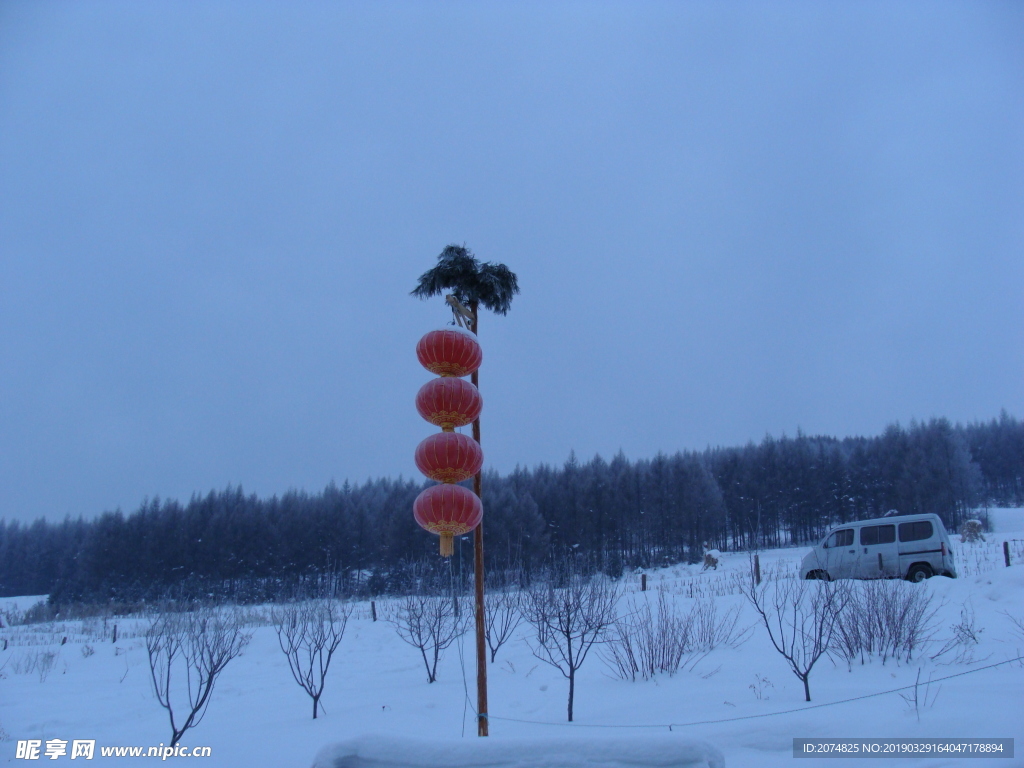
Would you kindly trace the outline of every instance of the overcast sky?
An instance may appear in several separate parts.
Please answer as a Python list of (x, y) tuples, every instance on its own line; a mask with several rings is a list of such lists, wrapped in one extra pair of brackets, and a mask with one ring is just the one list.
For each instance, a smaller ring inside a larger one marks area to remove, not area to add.
[(134, 510), (145, 497), (180, 498), (235, 484), (263, 496), (380, 476), (415, 476), (413, 448), (435, 429), (418, 417), (412, 399), (428, 376), (413, 353), (419, 335), (451, 319), (440, 299), (421, 303), (407, 294), (446, 244), (456, 242), (517, 271), (522, 289), (507, 317), (483, 316), (482, 427), (486, 464), (499, 470), (623, 452), (631, 459), (789, 434), (876, 434), (891, 422), (942, 416), (962, 422), (1024, 412), (1024, 6), (1020, 2), (596, 3), (10, 2), (0, 3), (0, 518), (27, 520)]

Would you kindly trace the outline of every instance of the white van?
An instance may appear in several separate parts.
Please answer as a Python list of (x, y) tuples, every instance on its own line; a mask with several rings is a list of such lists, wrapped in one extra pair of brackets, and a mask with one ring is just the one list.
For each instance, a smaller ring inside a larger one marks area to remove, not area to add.
[(808, 579), (832, 579), (849, 578), (864, 579), (901, 577), (917, 583), (938, 574), (955, 578), (956, 574), (948, 535), (940, 518), (933, 513), (890, 517), (846, 523), (830, 530), (826, 537), (805, 556), (800, 566), (800, 577)]

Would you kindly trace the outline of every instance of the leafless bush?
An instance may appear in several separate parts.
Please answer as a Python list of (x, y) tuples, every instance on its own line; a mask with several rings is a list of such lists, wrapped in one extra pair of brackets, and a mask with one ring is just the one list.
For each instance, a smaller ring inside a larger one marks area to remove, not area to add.
[[(1010, 621), (1013, 627), (1011, 631), (1016, 638), (1020, 640), (1024, 640), (1024, 616), (1015, 616), (1006, 611), (1002, 611), (1003, 615)], [(1019, 648), (1017, 650), (1017, 664), (1024, 668), (1024, 661), (1020, 661), (1022, 655)]]
[(609, 632), (605, 660), (620, 678), (635, 680), (639, 677), (647, 681), (659, 673), (672, 674), (678, 671), (691, 645), (692, 614), (684, 614), (679, 611), (675, 602), (662, 590), (658, 590), (657, 609), (652, 611), (650, 601), (630, 598), (627, 613), (615, 621)]
[(984, 629), (977, 626), (976, 619), (972, 604), (968, 601), (961, 607), (960, 621), (950, 627), (950, 636), (936, 654), (931, 657), (932, 661), (951, 653), (952, 655), (950, 663), (965, 664), (975, 663), (976, 659), (974, 655), (980, 642)]
[(510, 639), (512, 634), (522, 621), (523, 617), (521, 608), (522, 598), (522, 593), (517, 590), (508, 589), (498, 592), (488, 592), (485, 596), (485, 634), (490, 653), (490, 659), (492, 664), (500, 647)]
[(934, 704), (941, 690), (941, 684), (933, 693), (930, 688), (932, 682), (930, 676), (928, 681), (924, 684), (924, 688), (921, 692), (920, 677), (922, 669), (918, 668), (914, 686), (912, 690), (906, 693), (899, 693), (900, 697), (904, 700), (908, 707), (913, 710), (919, 722), (920, 720), (920, 709), (922, 706), (926, 708), (931, 708)]
[(318, 597), (275, 607), (271, 612), (271, 620), (275, 628), (281, 649), (285, 653), (294, 679), (313, 701), (313, 719), (317, 718), (320, 699), (324, 689), (326, 676), (333, 656), (341, 641), (352, 609), (350, 604), (340, 602), (330, 597)]
[(634, 680), (638, 678), (648, 680), (660, 673), (671, 674), (677, 672), (691, 643), (692, 616), (679, 613), (675, 602), (662, 590), (658, 590), (657, 609), (653, 611), (649, 600), (630, 598), (627, 603), (628, 612), (617, 619), (610, 629), (604, 656), (607, 663), (620, 678)]
[(686, 613), (681, 612), (672, 598), (663, 590), (659, 590), (656, 610), (652, 609), (650, 602), (633, 598), (629, 600), (627, 613), (616, 621), (609, 633), (604, 658), (614, 672), (622, 679), (650, 679), (658, 674), (674, 674), (683, 668), (693, 666), (719, 645), (733, 645), (745, 634), (736, 630), (740, 609), (735, 606), (719, 616), (714, 600), (700, 600)]
[(526, 593), (524, 604), (524, 617), (534, 626), (536, 642), (531, 644), (531, 649), (537, 658), (557, 668), (569, 680), (568, 721), (572, 722), (576, 672), (582, 665), (594, 644), (603, 640), (607, 631), (615, 621), (619, 590), (611, 581), (602, 575), (587, 576), (570, 566), (542, 581), (536, 581)]
[(757, 585), (748, 582), (743, 585), (744, 593), (760, 617), (776, 650), (784, 657), (793, 672), (804, 685), (805, 700), (810, 702), (809, 676), (815, 664), (828, 649), (833, 640), (837, 621), (849, 599), (849, 589), (845, 582), (815, 581), (792, 579), (779, 579)]
[(58, 651), (42, 650), (24, 652), (11, 659), (11, 671), (16, 674), (33, 674), (38, 675), (40, 683), (44, 683), (55, 665), (58, 655)]
[(699, 600), (691, 610), (692, 624), (692, 642), (694, 650), (707, 653), (722, 645), (731, 646), (738, 644), (749, 630), (739, 630), (737, 626), (741, 612), (740, 606), (733, 606), (720, 615), (715, 600)]
[(766, 700), (770, 698), (767, 694), (767, 689), (770, 688), (774, 689), (774, 686), (768, 678), (759, 674), (755, 673), (755, 682), (747, 687), (752, 690), (757, 700)]
[(912, 659), (914, 652), (922, 648), (932, 636), (937, 608), (933, 607), (931, 595), (918, 587), (898, 579), (878, 579), (858, 582), (851, 589), (849, 602), (837, 621), (831, 650), (846, 660), (849, 668), (858, 658), (863, 665), (870, 658), (879, 658), (884, 665), (890, 657), (907, 663)]
[(443, 651), (466, 631), (467, 626), (463, 617), (468, 612), (457, 610), (454, 597), (450, 595), (410, 595), (400, 600), (392, 617), (388, 619), (394, 626), (401, 639), (420, 650), (428, 677), (428, 683), (435, 683), (437, 665)]
[(155, 616), (146, 635), (146, 646), (153, 685), (158, 702), (167, 710), (172, 730), (171, 746), (176, 745), (186, 731), (199, 725), (206, 713), (217, 678), (231, 660), (240, 655), (252, 636), (244, 631), (232, 610), (203, 607), (184, 613), (163, 610)]
[(1004, 611), (1003, 613), (1014, 627), (1013, 634), (1024, 641), (1024, 616), (1016, 616), (1012, 615), (1008, 612)]

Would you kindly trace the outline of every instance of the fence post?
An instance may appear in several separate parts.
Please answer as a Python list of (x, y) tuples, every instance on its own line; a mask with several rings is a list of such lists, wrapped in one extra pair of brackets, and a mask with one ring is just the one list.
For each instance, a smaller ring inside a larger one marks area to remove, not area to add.
[(371, 611), (372, 619), (375, 623), (377, 620), (377, 614), (375, 605), (375, 601), (371, 601)]
[(116, 644), (117, 640), (117, 627), (116, 622), (113, 626), (112, 637), (112, 643)]
[(641, 591), (647, 591), (647, 574), (641, 574)]
[(1003, 550), (1005, 565), (1007, 567), (1009, 567), (1011, 563), (1010, 557), (1009, 544), (1008, 540), (1004, 540), (1003, 545)]
[(755, 553), (754, 558), (754, 566), (755, 584), (758, 585), (761, 583), (761, 573), (759, 559), (759, 555)]

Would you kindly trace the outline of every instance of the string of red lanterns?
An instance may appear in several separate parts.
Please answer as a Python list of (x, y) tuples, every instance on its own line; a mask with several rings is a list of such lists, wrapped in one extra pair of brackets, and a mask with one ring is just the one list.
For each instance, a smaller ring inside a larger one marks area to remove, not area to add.
[(418, 445), (415, 454), (416, 465), (427, 477), (440, 483), (421, 492), (414, 501), (413, 510), (415, 521), (426, 530), (440, 536), (440, 554), (446, 558), (454, 554), (453, 537), (472, 531), (482, 520), (482, 502), (475, 493), (457, 484), (479, 472), (483, 462), (482, 450), (476, 439), (454, 432), (454, 428), (469, 424), (478, 418), (482, 408), (482, 399), (477, 387), (459, 377), (471, 375), (482, 363), (482, 350), (476, 338), (468, 332), (453, 327), (429, 332), (417, 343), (417, 357), (424, 368), (439, 375), (422, 386), (416, 396), (416, 409), (425, 420), (441, 428), (442, 432), (429, 436)]

